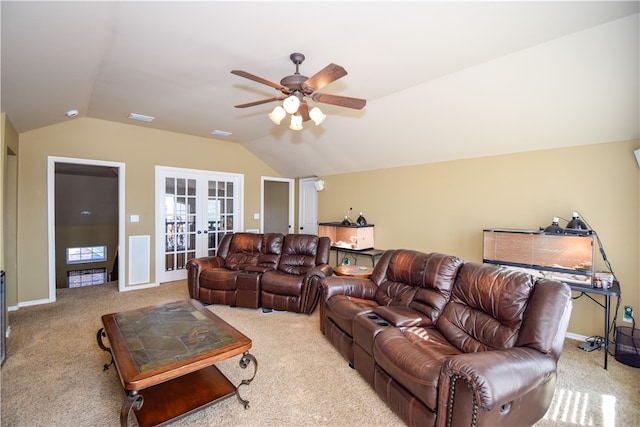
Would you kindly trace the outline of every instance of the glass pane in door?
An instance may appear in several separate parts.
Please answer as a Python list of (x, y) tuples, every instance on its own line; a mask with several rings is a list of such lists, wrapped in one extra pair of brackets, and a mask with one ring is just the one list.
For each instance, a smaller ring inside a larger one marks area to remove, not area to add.
[(233, 232), (233, 218), (229, 219), (229, 215), (227, 215), (228, 205), (232, 205), (233, 183), (231, 182), (209, 180), (208, 183), (207, 218), (208, 218), (208, 243), (207, 252), (210, 257), (216, 255), (219, 244), (225, 234)]
[(164, 271), (170, 271), (184, 269), (188, 260), (195, 257), (195, 239), (196, 201), (195, 180), (182, 178), (166, 177), (165, 182), (165, 257)]

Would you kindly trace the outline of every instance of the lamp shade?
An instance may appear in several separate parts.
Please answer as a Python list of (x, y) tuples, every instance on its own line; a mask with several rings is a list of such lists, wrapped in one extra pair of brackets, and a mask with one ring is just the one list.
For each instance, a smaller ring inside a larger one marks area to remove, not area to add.
[(286, 116), (286, 113), (283, 107), (279, 106), (276, 106), (272, 112), (268, 114), (268, 117), (277, 125), (279, 125), (284, 117)]
[(295, 130), (301, 130), (303, 129), (302, 122), (302, 116), (298, 114), (296, 114), (291, 116), (291, 120), (290, 129)]
[(318, 107), (315, 107), (311, 109), (309, 113), (309, 117), (313, 120), (316, 126), (319, 125), (325, 120), (326, 116)]
[(283, 106), (285, 111), (290, 114), (295, 114), (298, 110), (300, 104), (300, 100), (294, 95), (292, 95), (288, 97), (283, 101)]

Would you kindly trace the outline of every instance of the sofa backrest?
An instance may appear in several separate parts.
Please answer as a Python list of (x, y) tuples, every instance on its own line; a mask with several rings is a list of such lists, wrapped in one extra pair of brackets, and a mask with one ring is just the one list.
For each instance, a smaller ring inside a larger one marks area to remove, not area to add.
[(262, 252), (263, 238), (263, 234), (247, 233), (234, 233), (232, 237), (225, 255), (220, 254), (225, 260), (225, 268), (232, 270), (240, 270), (251, 265), (257, 265), (258, 259)]
[(262, 251), (258, 258), (257, 265), (263, 267), (277, 268), (278, 263), (282, 252), (282, 248), (284, 239), (284, 235), (280, 233), (265, 233), (263, 237)]
[(285, 234), (280, 259), (278, 265), (278, 270), (288, 274), (303, 275), (317, 265), (316, 262), (318, 258), (318, 252), (320, 241), (327, 238), (321, 238), (315, 235), (299, 234)]
[(435, 321), (448, 300), (456, 275), (463, 262), (460, 258), (437, 253), (428, 254), (412, 250), (388, 250), (381, 258), (375, 268), (371, 278), (378, 286), (375, 296), (376, 302), (380, 305), (400, 305), (409, 306), (425, 315), (429, 319)]
[(451, 297), (437, 321), (436, 327), (449, 342), (465, 353), (510, 348), (516, 344), (526, 311), (534, 289), (534, 278), (528, 274), (487, 264), (467, 263), (460, 268), (451, 293)]
[(453, 286), (459, 270), (465, 262), (461, 258), (454, 256), (437, 253), (429, 253), (426, 258), (425, 272), (423, 281), (417, 289), (415, 294), (409, 306), (415, 310), (420, 312), (433, 323), (435, 323), (449, 300)]

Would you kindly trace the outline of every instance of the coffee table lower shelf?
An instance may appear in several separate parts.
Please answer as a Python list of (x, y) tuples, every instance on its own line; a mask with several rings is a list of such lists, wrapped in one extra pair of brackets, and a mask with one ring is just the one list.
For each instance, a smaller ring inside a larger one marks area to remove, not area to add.
[[(189, 414), (193, 412), (237, 394), (237, 388), (213, 365), (200, 370), (145, 389), (139, 392), (143, 399), (142, 405), (139, 409), (134, 411), (137, 420), (140, 427), (155, 426)], [(136, 395), (129, 395), (122, 408), (121, 416), (128, 417), (132, 404), (131, 400)]]

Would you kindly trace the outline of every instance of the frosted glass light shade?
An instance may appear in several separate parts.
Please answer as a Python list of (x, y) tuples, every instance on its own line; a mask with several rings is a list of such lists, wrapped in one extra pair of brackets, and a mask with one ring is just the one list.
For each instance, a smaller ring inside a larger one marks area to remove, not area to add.
[(300, 104), (300, 100), (294, 95), (292, 95), (288, 97), (283, 101), (283, 106), (285, 111), (290, 114), (295, 114), (298, 110)]
[(276, 106), (272, 112), (268, 114), (268, 117), (277, 125), (279, 125), (284, 117), (286, 116), (286, 113), (283, 107), (279, 106)]
[(295, 130), (301, 130), (303, 129), (302, 122), (302, 116), (298, 114), (291, 116), (291, 120), (290, 129)]
[(316, 126), (319, 125), (325, 120), (326, 116), (318, 107), (315, 107), (310, 110), (309, 115), (310, 117), (314, 122)]

